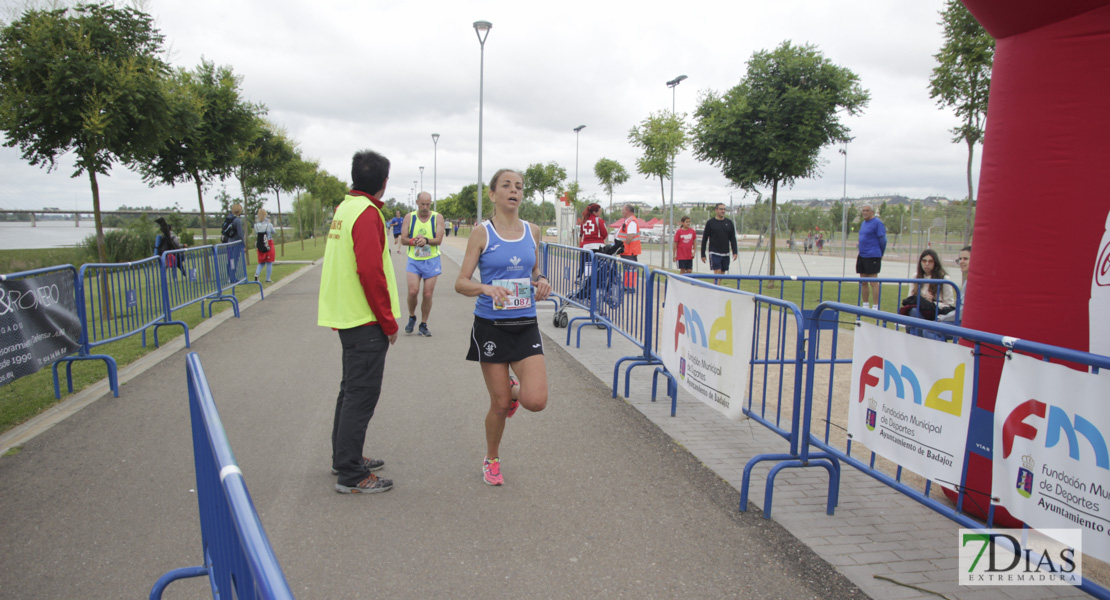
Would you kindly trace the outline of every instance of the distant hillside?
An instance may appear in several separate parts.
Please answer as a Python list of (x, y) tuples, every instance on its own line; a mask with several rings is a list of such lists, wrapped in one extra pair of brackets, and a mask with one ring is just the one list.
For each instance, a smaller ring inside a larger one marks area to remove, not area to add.
[[(881, 206), (884, 202), (889, 206), (903, 205), (908, 206), (914, 201), (920, 202), (921, 206), (929, 208), (940, 206), (946, 206), (951, 202), (948, 198), (937, 196), (932, 196), (922, 199), (913, 199), (900, 195), (883, 195), (845, 199), (849, 205), (860, 207), (866, 205)], [(787, 203), (797, 206), (806, 207), (830, 208), (841, 199), (811, 199), (791, 200)]]

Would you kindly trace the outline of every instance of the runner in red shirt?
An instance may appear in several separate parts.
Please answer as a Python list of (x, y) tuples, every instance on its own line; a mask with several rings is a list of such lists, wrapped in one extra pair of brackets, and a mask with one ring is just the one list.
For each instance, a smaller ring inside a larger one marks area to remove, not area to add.
[(680, 274), (685, 274), (692, 273), (694, 254), (694, 248), (696, 240), (696, 231), (690, 226), (691, 220), (689, 216), (683, 216), (680, 221), (680, 228), (675, 232), (674, 239), (674, 250), (672, 260), (677, 262)]

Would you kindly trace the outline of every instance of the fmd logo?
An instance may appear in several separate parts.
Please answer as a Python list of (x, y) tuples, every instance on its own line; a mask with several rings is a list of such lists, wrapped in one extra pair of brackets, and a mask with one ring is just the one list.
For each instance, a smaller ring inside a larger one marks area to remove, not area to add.
[[(1030, 399), (1020, 404), (1005, 417), (1002, 433), (1003, 459), (1008, 458), (1013, 450), (1015, 438), (1023, 438), (1033, 441), (1039, 440), (1043, 428), (1045, 434), (1043, 438), (1044, 448), (1052, 448), (1066, 438), (1069, 457), (1076, 461), (1081, 461), (1081, 448), (1089, 447), (1097, 467), (1106, 470), (1110, 470), (1110, 455), (1104, 436), (1092, 422), (1078, 414), (1070, 415), (1061, 407), (1050, 405), (1035, 399)], [(1083, 436), (1089, 444), (1081, 445), (1077, 436)]]
[(684, 304), (679, 304), (675, 328), (674, 347), (678, 351), (680, 338), (684, 334), (688, 336), (692, 343), (729, 356), (733, 356), (732, 305), (732, 300), (727, 300), (724, 307), (724, 314), (713, 321), (708, 337), (702, 319), (697, 311)]
[[(897, 398), (905, 400), (907, 386), (913, 394), (913, 403), (959, 417), (962, 415), (966, 364), (961, 363), (954, 369), (952, 377), (942, 378), (932, 383), (927, 394), (923, 396), (921, 382), (913, 369), (906, 365), (899, 366), (875, 354), (865, 361), (859, 375), (859, 395), (858, 402), (862, 402), (869, 388), (877, 387), (882, 383), (884, 393), (893, 386)], [(950, 395), (947, 400), (942, 397), (946, 393)], [(877, 374), (881, 370), (881, 377)]]

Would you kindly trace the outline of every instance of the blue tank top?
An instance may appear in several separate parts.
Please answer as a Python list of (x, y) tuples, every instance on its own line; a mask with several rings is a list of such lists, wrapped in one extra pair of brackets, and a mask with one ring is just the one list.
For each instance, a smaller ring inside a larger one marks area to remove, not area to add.
[(487, 285), (495, 285), (508, 288), (511, 294), (505, 307), (495, 307), (488, 295), (479, 295), (476, 302), (474, 314), (480, 317), (492, 320), (497, 320), (536, 317), (531, 278), (532, 271), (535, 265), (537, 245), (532, 236), (530, 224), (523, 220), (524, 232), (520, 238), (513, 240), (506, 240), (500, 237), (490, 221), (485, 221), (481, 224), (486, 228), (487, 241), (478, 261), (481, 283)]

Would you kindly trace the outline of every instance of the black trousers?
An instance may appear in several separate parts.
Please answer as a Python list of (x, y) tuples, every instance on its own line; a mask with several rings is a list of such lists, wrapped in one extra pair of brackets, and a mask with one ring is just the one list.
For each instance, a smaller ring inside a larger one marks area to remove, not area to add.
[(373, 415), (380, 396), (386, 356), (389, 346), (388, 338), (377, 324), (373, 324), (338, 331), (342, 347), (342, 378), (337, 402), (332, 435), (333, 467), (339, 472), (338, 483), (345, 485), (355, 485), (369, 475), (362, 459), (368, 425)]

